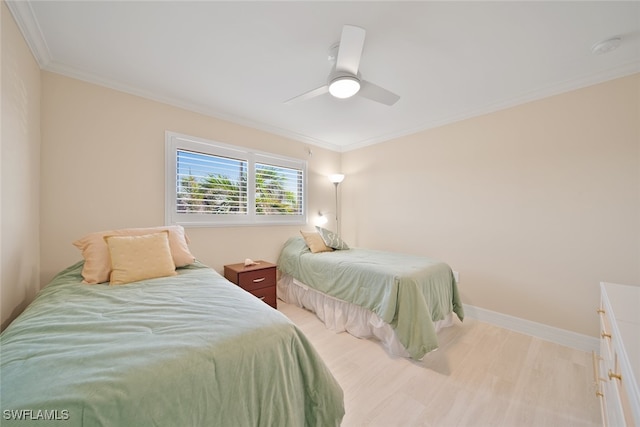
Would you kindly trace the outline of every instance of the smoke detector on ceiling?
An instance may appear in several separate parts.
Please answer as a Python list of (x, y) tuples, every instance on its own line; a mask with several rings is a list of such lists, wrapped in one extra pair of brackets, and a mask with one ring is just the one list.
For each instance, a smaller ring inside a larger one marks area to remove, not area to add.
[(592, 53), (598, 55), (608, 53), (616, 49), (620, 46), (621, 42), (621, 37), (614, 37), (599, 42), (593, 45), (591, 49)]

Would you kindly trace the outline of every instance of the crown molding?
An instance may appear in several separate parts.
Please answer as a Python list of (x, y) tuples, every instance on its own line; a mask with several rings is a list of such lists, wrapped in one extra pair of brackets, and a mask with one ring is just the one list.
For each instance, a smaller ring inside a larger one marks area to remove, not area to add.
[(93, 74), (59, 64), (53, 60), (49, 49), (29, 1), (11, 0), (4, 0), (8, 7), (17, 25), (41, 69), (52, 72), (140, 97), (215, 118), (288, 138), (300, 142), (306, 143), (332, 151), (341, 152), (341, 146), (291, 131), (212, 109), (208, 107), (187, 102), (183, 100), (161, 96), (157, 94), (111, 80), (99, 77)]
[(51, 55), (48, 47), (29, 1), (18, 1), (6, 0), (5, 3), (13, 16), (15, 21), (37, 62), (41, 68), (45, 68), (51, 61)]
[(634, 61), (612, 69), (594, 74), (586, 75), (557, 84), (552, 85), (520, 95), (520, 96), (489, 104), (454, 115), (441, 117), (425, 123), (421, 126), (342, 146), (340, 152), (346, 152), (351, 151), (402, 137), (460, 121), (506, 109), (538, 100), (594, 85), (615, 79), (632, 75), (640, 72), (640, 61)]
[(640, 72), (640, 61), (635, 61), (604, 72), (584, 76), (523, 94), (517, 97), (471, 109), (459, 114), (441, 117), (425, 123), (421, 126), (392, 133), (346, 145), (335, 144), (328, 141), (321, 140), (302, 134), (213, 109), (209, 107), (187, 102), (180, 99), (165, 97), (111, 80), (98, 77), (90, 73), (83, 72), (73, 68), (64, 66), (50, 60), (43, 69), (77, 79), (183, 109), (230, 122), (239, 125), (259, 130), (340, 153), (352, 151), (392, 140), (449, 124), (510, 108), (538, 100), (635, 74)]
[(341, 147), (338, 145), (274, 126), (252, 120), (244, 117), (233, 115), (201, 105), (176, 98), (162, 96), (150, 91), (142, 90), (136, 87), (120, 83), (114, 80), (99, 77), (93, 74), (60, 64), (51, 60), (46, 66), (42, 67), (44, 70), (125, 93), (172, 106), (239, 125), (281, 136), (292, 140), (317, 146), (328, 150), (337, 152), (341, 151)]

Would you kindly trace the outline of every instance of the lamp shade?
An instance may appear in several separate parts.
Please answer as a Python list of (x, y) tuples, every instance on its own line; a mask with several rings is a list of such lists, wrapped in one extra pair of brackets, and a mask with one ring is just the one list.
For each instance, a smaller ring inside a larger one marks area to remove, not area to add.
[(332, 183), (337, 184), (341, 183), (344, 180), (345, 176), (344, 174), (331, 174), (330, 176), (329, 174), (329, 179)]

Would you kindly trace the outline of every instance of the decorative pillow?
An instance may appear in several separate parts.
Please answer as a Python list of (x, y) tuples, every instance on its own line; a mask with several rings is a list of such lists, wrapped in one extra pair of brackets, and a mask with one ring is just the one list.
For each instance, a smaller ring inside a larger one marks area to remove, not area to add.
[(134, 228), (95, 232), (87, 235), (78, 240), (74, 241), (72, 244), (80, 249), (85, 260), (82, 273), (84, 283), (93, 284), (108, 282), (111, 271), (111, 261), (107, 244), (103, 237), (108, 236), (135, 236), (156, 233), (163, 231), (168, 231), (169, 244), (173, 261), (176, 267), (181, 267), (193, 263), (196, 259), (190, 252), (188, 246), (189, 241), (182, 226), (178, 225), (168, 226), (145, 228)]
[(327, 246), (337, 250), (344, 250), (349, 249), (349, 246), (335, 233), (321, 227), (315, 226), (323, 241)]
[(327, 246), (326, 246), (319, 233), (315, 232), (305, 232), (301, 230), (300, 232), (302, 235), (307, 245), (312, 253), (325, 252), (333, 251), (333, 249)]
[(110, 255), (112, 266), (110, 277), (110, 285), (118, 285), (148, 279), (177, 275), (169, 244), (168, 231), (163, 232), (136, 236), (105, 236), (104, 240), (106, 241)]

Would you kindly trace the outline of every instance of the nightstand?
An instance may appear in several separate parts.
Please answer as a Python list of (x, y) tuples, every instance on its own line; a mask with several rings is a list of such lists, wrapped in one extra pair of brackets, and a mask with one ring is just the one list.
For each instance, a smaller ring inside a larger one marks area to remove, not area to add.
[(224, 266), (224, 274), (225, 278), (249, 292), (274, 308), (277, 308), (276, 295), (276, 265), (265, 261), (256, 261), (257, 265), (247, 266), (242, 263), (232, 264)]

